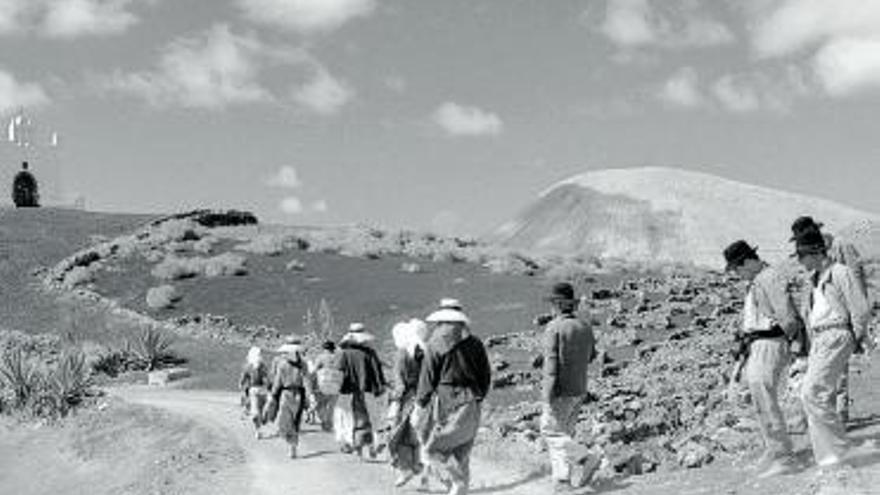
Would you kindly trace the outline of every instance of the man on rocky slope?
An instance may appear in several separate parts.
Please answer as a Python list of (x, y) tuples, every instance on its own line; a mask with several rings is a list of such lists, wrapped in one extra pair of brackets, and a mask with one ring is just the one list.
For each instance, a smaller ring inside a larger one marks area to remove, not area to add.
[(598, 466), (598, 460), (585, 452), (577, 454), (573, 440), (580, 409), (587, 395), (587, 367), (596, 358), (595, 339), (590, 325), (576, 316), (578, 302), (571, 284), (562, 282), (554, 285), (548, 299), (553, 307), (553, 319), (548, 323), (544, 332), (543, 347), (543, 409), (540, 424), (542, 433), (547, 443), (551, 466), (551, 475), (555, 483), (554, 490), (558, 492), (567, 491), (569, 487), (580, 488), (586, 484)]
[(792, 444), (779, 402), (778, 391), (790, 360), (789, 341), (795, 339), (803, 329), (803, 323), (788, 292), (786, 279), (759, 258), (755, 249), (742, 239), (728, 246), (723, 253), (729, 270), (750, 282), (744, 302), (742, 328), (739, 338), (742, 343), (743, 375), (751, 395), (765, 447), (765, 452), (756, 465), (759, 477), (767, 477), (790, 472), (794, 467)]

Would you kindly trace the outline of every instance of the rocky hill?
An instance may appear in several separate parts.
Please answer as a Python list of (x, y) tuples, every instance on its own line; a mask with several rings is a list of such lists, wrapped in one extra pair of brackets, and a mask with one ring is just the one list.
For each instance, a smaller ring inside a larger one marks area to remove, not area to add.
[(878, 220), (878, 216), (823, 199), (738, 182), (711, 175), (670, 168), (647, 167), (594, 171), (571, 177), (548, 188), (516, 218), (500, 227), (490, 238), (505, 246), (526, 251), (565, 254), (584, 254), (638, 261), (689, 262), (711, 267), (721, 266), (720, 251), (730, 242), (743, 237), (758, 245), (764, 258), (782, 260), (790, 249), (788, 241), (791, 221), (799, 215), (811, 215), (820, 220), (832, 231), (849, 231), (851, 225)]

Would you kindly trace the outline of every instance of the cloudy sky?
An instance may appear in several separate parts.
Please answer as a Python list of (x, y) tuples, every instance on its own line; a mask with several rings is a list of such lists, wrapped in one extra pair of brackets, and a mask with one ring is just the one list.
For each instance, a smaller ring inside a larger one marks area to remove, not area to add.
[[(0, 110), (5, 122), (23, 106), (33, 122), (27, 150), (4, 141), (0, 147), (4, 169), (11, 169), (25, 151), (43, 177), (60, 177), (65, 195), (82, 194), (90, 209), (139, 212), (170, 211), (203, 206), (250, 209), (267, 221), (316, 224), (358, 222), (478, 234), (503, 222), (549, 184), (575, 173), (603, 168), (648, 165), (676, 166), (831, 199), (880, 213), (880, 118), (880, 2), (868, 0), (440, 0), (0, 0)], [(58, 147), (48, 146), (52, 131), (59, 132)]]

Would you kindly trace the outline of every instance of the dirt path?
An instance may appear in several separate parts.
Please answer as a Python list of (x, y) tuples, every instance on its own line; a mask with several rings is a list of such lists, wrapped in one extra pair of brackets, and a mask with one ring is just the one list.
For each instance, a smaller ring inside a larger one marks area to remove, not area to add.
[[(395, 492), (393, 486), (394, 474), (386, 462), (363, 462), (350, 455), (339, 453), (330, 435), (319, 431), (312, 426), (306, 426), (299, 449), (300, 458), (296, 460), (287, 459), (285, 443), (277, 438), (256, 440), (248, 422), (242, 419), (237, 393), (223, 392), (127, 387), (111, 389), (111, 393), (131, 403), (155, 407), (183, 416), (234, 440), (245, 453), (247, 466), (251, 474), (251, 493), (263, 495), (288, 494), (308, 494), (345, 495), (349, 494), (382, 495)], [(545, 493), (549, 487), (548, 479), (532, 474), (505, 470), (475, 459), (472, 465), (473, 479), (471, 492), (511, 495)], [(416, 483), (397, 491), (415, 493)], [(440, 484), (432, 486), (434, 494), (440, 492)]]
[[(150, 406), (184, 417), (233, 441), (245, 453), (246, 471), (250, 473), (251, 494), (362, 494), (415, 493), (415, 485), (394, 491), (392, 469), (384, 462), (362, 462), (352, 456), (339, 453), (330, 435), (307, 426), (301, 441), (300, 458), (294, 461), (287, 459), (285, 444), (278, 438), (256, 440), (248, 423), (242, 418), (236, 393), (205, 391), (128, 387), (111, 389), (111, 393), (131, 403)], [(852, 438), (875, 448), (862, 448), (851, 461), (851, 465), (834, 472), (823, 472), (813, 467), (791, 475), (757, 481), (746, 467), (724, 463), (714, 464), (702, 469), (653, 474), (629, 478), (602, 485), (595, 492), (626, 495), (880, 495), (880, 427), (880, 393), (875, 389), (880, 380), (880, 366), (874, 365), (854, 380), (859, 398), (854, 414), (862, 421), (850, 434)], [(508, 495), (550, 493), (550, 483), (547, 477), (534, 472), (505, 469), (475, 457), (472, 464), (473, 480), (471, 493), (488, 493)], [(809, 462), (808, 439), (800, 434), (794, 438), (802, 458)], [(440, 485), (433, 485), (433, 493), (441, 493)]]

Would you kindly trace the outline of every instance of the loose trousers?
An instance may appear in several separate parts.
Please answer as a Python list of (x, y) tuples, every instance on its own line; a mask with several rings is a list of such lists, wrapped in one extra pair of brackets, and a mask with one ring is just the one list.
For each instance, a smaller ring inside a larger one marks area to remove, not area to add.
[(546, 441), (551, 465), (551, 477), (556, 481), (566, 481), (570, 480), (571, 467), (573, 463), (578, 461), (573, 452), (574, 443), (573, 438), (580, 408), (584, 401), (584, 397), (580, 396), (572, 397), (556, 397), (551, 399), (549, 403), (544, 403), (540, 423), (540, 430)]
[(779, 402), (779, 389), (785, 375), (789, 361), (788, 343), (783, 337), (774, 339), (760, 339), (751, 343), (744, 372), (744, 376), (752, 397), (759, 426), (764, 441), (767, 456), (774, 459), (790, 455), (792, 451), (792, 442), (787, 430), (787, 426)]
[(839, 381), (845, 370), (854, 348), (854, 342), (850, 331), (845, 328), (833, 328), (817, 333), (813, 337), (807, 368), (802, 387), (801, 396), (808, 421), (810, 437), (816, 462), (820, 466), (833, 464), (839, 462), (849, 447), (849, 441), (846, 435), (844, 426), (836, 409), (836, 393)]

